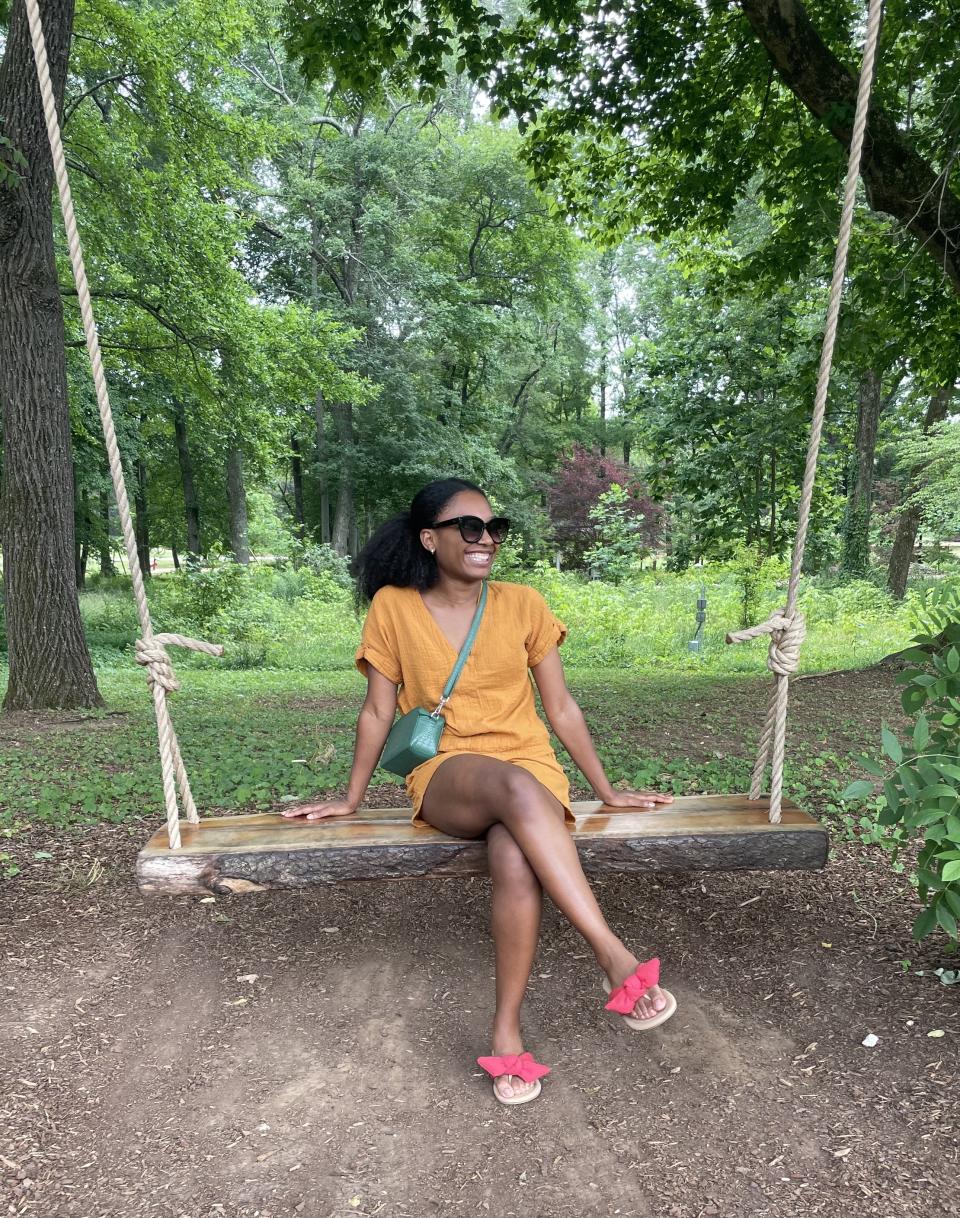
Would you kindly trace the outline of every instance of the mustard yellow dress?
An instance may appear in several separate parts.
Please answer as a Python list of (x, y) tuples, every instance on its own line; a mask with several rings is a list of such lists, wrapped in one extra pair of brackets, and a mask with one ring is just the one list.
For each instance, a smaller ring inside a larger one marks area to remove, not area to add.
[[(474, 646), (451, 697), (443, 711), (446, 723), (437, 755), (415, 768), (406, 778), (406, 788), (414, 808), (413, 823), (421, 822), (421, 804), (432, 775), (449, 757), (461, 754), (481, 754), (521, 766), (543, 784), (564, 806), (566, 819), (572, 821), (568, 781), (554, 754), (546, 727), (537, 713), (532, 682), (528, 671), (566, 638), (567, 628), (553, 615), (540, 593), (525, 585), (488, 581), (488, 600)], [(417, 589), (388, 585), (380, 589), (371, 602), (356, 655), (356, 667), (366, 676), (368, 663), (397, 685), (399, 709), (404, 714), (418, 706), (431, 710), (436, 707), (458, 656), (435, 621)]]

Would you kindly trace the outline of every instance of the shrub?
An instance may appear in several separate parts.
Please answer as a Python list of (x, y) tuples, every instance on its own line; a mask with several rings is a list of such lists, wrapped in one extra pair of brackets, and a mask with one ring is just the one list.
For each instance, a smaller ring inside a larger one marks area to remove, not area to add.
[(925, 596), (918, 610), (919, 631), (903, 658), (913, 666), (896, 678), (903, 685), (902, 706), (915, 722), (907, 740), (902, 742), (888, 726), (883, 726), (881, 742), (887, 765), (868, 757), (861, 762), (876, 781), (858, 780), (845, 789), (844, 799), (864, 798), (882, 783), (878, 824), (890, 827), (889, 847), (895, 855), (905, 844), (918, 838), (922, 844), (918, 858), (917, 887), (925, 907), (912, 928), (917, 940), (939, 927), (956, 941), (960, 916), (960, 587), (950, 584)]
[(323, 578), (344, 590), (352, 590), (353, 583), (350, 571), (350, 560), (337, 554), (335, 550), (328, 543), (315, 543), (303, 546), (296, 556), (299, 562), (315, 575)]

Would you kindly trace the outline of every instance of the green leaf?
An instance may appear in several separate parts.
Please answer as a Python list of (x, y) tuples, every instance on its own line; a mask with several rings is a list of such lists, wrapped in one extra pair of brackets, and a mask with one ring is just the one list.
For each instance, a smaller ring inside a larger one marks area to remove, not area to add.
[(960, 917), (960, 892), (954, 888), (948, 888), (944, 890), (942, 899), (946, 901), (956, 916)]
[(938, 807), (922, 809), (904, 818), (907, 825), (912, 828), (919, 828), (933, 823), (943, 817), (943, 811)]
[(957, 860), (946, 863), (941, 872), (941, 880), (945, 883), (949, 883), (960, 879), (960, 860)]
[(915, 749), (919, 751), (924, 749), (929, 741), (930, 737), (929, 725), (927, 720), (926, 715), (922, 714), (918, 716), (913, 733), (913, 742)]
[(947, 907), (942, 899), (936, 903), (936, 918), (937, 922), (946, 933), (952, 938), (957, 939), (957, 920)]
[(946, 666), (951, 673), (957, 673), (960, 668), (960, 654), (956, 647), (951, 647), (947, 653), (946, 658)]
[(875, 759), (862, 755), (856, 759), (858, 764), (869, 773), (877, 777), (882, 777), (884, 773), (884, 769)]
[(863, 798), (873, 791), (875, 784), (867, 780), (859, 779), (850, 783), (840, 796), (841, 800), (858, 800)]
[(903, 759), (903, 753), (901, 745), (894, 733), (884, 724), (882, 728), (881, 737), (883, 750), (886, 755), (893, 761), (895, 765), (899, 765)]
[(933, 930), (936, 924), (936, 911), (932, 906), (927, 908), (915, 919), (912, 929), (912, 936), (917, 942), (923, 938)]

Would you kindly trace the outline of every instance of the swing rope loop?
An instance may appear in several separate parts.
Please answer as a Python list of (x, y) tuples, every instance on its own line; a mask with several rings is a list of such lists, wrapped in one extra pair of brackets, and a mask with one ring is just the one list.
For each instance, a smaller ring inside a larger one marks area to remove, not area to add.
[(745, 642), (768, 634), (770, 638), (767, 666), (775, 675), (785, 677), (795, 672), (798, 666), (800, 650), (806, 634), (805, 617), (799, 610), (789, 617), (784, 610), (777, 610), (766, 622), (738, 631), (728, 633), (725, 640), (728, 644)]
[(135, 650), (136, 663), (147, 668), (147, 680), (152, 689), (154, 683), (160, 686), (169, 694), (181, 688), (180, 683), (176, 677), (166, 647), (172, 645), (216, 656), (223, 655), (223, 647), (175, 633), (154, 634), (150, 639), (137, 638)]
[(868, 20), (845, 185), (843, 204), (815, 396), (815, 400), (785, 607), (765, 624), (728, 635), (727, 642), (737, 642), (769, 633), (771, 637), (768, 665), (775, 674), (775, 685), (760, 742), (751, 782), (750, 799), (759, 799), (768, 760), (771, 766), (769, 822), (780, 823), (789, 674), (796, 670), (804, 622), (796, 607), (819, 451), (830, 382), (839, 314), (845, 277), (859, 173), (883, 11), (883, 0), (869, 0)]
[(197, 823), (199, 819), (166, 701), (167, 694), (179, 686), (163, 644), (173, 644), (219, 656), (223, 648), (175, 634), (154, 635), (106, 382), (82, 250), (77, 227), (39, 9), (38, 0), (25, 0), (26, 8), (47, 132), (94, 384), (141, 633), (137, 646), (137, 660), (147, 667), (156, 718), (169, 846), (172, 850), (181, 847), (177, 790), (189, 823)]

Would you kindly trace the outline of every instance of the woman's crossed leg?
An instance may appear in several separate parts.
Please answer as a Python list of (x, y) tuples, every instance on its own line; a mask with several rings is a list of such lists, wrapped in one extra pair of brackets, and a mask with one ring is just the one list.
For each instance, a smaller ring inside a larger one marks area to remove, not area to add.
[[(533, 961), (539, 931), (541, 886), (590, 946), (612, 987), (620, 986), (639, 963), (608, 926), (583, 871), (575, 844), (564, 822), (562, 805), (542, 784), (519, 766), (481, 755), (460, 754), (443, 761), (432, 778), (422, 801), (421, 816), (432, 826), (454, 837), (477, 838), (486, 834), (494, 895), (492, 924), (495, 943), (497, 990), (493, 1054), (520, 1053), (519, 1009)], [(646, 1020), (665, 1008), (667, 1002), (659, 987), (651, 987), (631, 1012), (634, 1018)], [(500, 1084), (505, 1096), (509, 1085)]]

